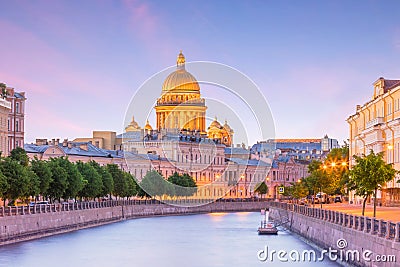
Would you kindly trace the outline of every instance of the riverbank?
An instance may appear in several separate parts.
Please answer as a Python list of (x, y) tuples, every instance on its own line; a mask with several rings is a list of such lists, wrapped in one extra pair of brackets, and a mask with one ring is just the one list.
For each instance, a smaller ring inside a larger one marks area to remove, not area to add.
[(259, 201), (249, 202), (214, 202), (207, 204), (201, 204), (189, 206), (175, 206), (151, 202), (148, 204), (142, 202), (130, 201), (111, 201), (103, 203), (72, 203), (65, 205), (47, 205), (43, 206), (11, 208), (2, 211), (0, 219), (0, 246), (44, 237), (52, 235), (59, 234), (116, 222), (124, 220), (145, 217), (176, 215), (184, 215), (221, 212), (259, 211), (268, 207), (268, 202)]

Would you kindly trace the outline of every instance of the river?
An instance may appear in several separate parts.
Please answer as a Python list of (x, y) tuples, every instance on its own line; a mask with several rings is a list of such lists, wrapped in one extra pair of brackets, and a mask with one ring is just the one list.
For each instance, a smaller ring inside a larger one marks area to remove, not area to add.
[(238, 212), (239, 213), (218, 213), (184, 216), (176, 216), (134, 219), (97, 227), (6, 246), (0, 248), (0, 266), (37, 267), (79, 267), (83, 266), (104, 267), (144, 266), (149, 267), (200, 267), (219, 266), (223, 267), (282, 266), (339, 266), (334, 262), (327, 259), (321, 262), (293, 261), (287, 254), (283, 259), (288, 259), (288, 263), (279, 260), (275, 254), (273, 259), (269, 258), (265, 261), (259, 260), (267, 254), (258, 252), (268, 247), (268, 255), (274, 250), (297, 251), (301, 252), (312, 248), (294, 235), (285, 231), (280, 231), (278, 236), (259, 236), (256, 231), (261, 219), (260, 213)]

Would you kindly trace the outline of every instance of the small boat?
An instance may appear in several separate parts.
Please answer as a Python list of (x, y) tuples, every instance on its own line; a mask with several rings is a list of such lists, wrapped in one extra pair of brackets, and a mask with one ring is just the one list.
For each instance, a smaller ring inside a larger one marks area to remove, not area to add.
[(266, 210), (262, 210), (261, 212), (264, 216), (265, 214), (264, 220), (261, 221), (261, 224), (259, 228), (258, 229), (258, 234), (261, 235), (274, 235), (278, 234), (278, 230), (274, 223), (271, 221), (269, 221), (269, 212), (268, 207)]

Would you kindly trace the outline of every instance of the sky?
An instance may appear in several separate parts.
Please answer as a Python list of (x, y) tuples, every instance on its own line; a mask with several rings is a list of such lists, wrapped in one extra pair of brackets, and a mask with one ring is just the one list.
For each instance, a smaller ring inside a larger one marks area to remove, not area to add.
[[(0, 81), (19, 91), (25, 91), (27, 96), (25, 129), (27, 142), (32, 142), (37, 138), (63, 138), (90, 137), (93, 130), (111, 130), (119, 133), (123, 130), (125, 113), (134, 94), (147, 79), (162, 70), (175, 64), (179, 50), (183, 50), (187, 61), (211, 61), (231, 66), (249, 77), (258, 87), (266, 99), (274, 119), (276, 138), (322, 138), (325, 134), (342, 142), (347, 139), (349, 131), (346, 118), (355, 112), (356, 105), (366, 103), (373, 95), (373, 82), (379, 78), (400, 79), (400, 22), (398, 18), (400, 2), (396, 1), (228, 1), (114, 1), (110, 0), (64, 1), (12, 1), (0, 0)], [(161, 91), (161, 85), (153, 90)]]

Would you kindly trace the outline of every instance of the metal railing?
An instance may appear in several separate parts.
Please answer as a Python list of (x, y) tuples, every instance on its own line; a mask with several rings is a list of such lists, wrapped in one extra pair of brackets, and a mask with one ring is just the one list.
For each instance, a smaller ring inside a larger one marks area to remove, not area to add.
[(294, 212), (295, 213), (322, 220), (344, 227), (357, 230), (391, 240), (394, 240), (394, 242), (400, 242), (400, 222), (394, 223), (389, 221), (381, 220), (364, 216), (359, 216), (331, 210), (327, 210), (299, 205), (295, 204), (278, 202), (271, 202), (270, 206), (276, 208)]

